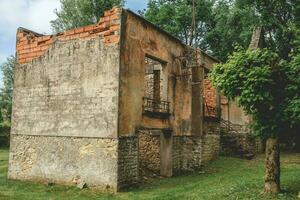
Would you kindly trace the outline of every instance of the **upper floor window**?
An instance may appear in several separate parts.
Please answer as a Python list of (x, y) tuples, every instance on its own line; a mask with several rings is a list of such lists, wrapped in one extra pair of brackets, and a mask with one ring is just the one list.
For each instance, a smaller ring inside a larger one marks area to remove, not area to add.
[(154, 117), (168, 117), (169, 115), (169, 102), (167, 102), (167, 93), (168, 81), (166, 71), (166, 67), (165, 69), (164, 63), (154, 59), (147, 56), (145, 58), (145, 63), (144, 86), (144, 101), (143, 110), (144, 114), (149, 114)]

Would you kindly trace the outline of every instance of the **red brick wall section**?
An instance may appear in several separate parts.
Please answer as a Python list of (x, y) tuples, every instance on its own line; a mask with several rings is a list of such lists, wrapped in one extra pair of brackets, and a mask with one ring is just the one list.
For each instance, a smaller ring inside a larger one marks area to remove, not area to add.
[(20, 28), (17, 33), (17, 41), (16, 48), (18, 63), (23, 64), (29, 62), (33, 59), (38, 57), (44, 54), (47, 50), (49, 46), (53, 43), (54, 39), (65, 41), (75, 39), (87, 39), (94, 38), (98, 36), (103, 36), (103, 42), (106, 44), (118, 43), (120, 38), (119, 36), (120, 26), (120, 17), (121, 9), (116, 7), (112, 9), (104, 12), (104, 16), (100, 18), (98, 23), (70, 30), (54, 35), (43, 35), (35, 33), (31, 31)]
[[(207, 114), (208, 113), (207, 110), (207, 106), (210, 107), (216, 108), (217, 101), (216, 103), (217, 94), (216, 89), (215, 89), (210, 81), (211, 80), (205, 79), (204, 80), (204, 93), (205, 105), (206, 103), (204, 112)], [(213, 113), (214, 116), (217, 113)]]

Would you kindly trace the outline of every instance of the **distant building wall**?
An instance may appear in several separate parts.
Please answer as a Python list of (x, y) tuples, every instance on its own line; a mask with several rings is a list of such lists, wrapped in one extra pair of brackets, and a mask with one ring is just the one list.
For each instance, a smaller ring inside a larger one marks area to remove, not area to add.
[(238, 106), (234, 101), (229, 101), (222, 95), (221, 102), (221, 121), (222, 119), (221, 126), (221, 154), (228, 156), (236, 156), (241, 157), (250, 156), (250, 157), (256, 154), (263, 152), (263, 141), (259, 138), (255, 138), (252, 134), (251, 130), (249, 126), (251, 121), (249, 116), (246, 115), (242, 108)]

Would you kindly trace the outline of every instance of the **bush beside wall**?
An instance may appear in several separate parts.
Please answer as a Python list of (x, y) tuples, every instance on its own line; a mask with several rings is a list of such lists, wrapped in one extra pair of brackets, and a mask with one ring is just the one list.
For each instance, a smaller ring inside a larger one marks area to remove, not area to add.
[(0, 123), (0, 147), (9, 147), (10, 135), (10, 124), (8, 123)]

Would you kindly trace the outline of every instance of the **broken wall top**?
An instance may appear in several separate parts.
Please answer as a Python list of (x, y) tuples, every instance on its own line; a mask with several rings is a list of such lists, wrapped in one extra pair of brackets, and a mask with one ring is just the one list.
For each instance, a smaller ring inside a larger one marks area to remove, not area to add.
[(53, 35), (45, 35), (41, 34), (28, 30), (24, 28), (18, 28), (17, 33), (17, 42), (16, 47), (17, 59), (20, 64), (28, 63), (34, 59), (39, 57), (43, 55), (48, 49), (51, 44), (56, 40), (62, 41), (66, 41), (76, 39), (89, 39), (101, 36), (104, 44), (118, 43), (120, 39), (120, 22), (121, 8), (115, 7), (112, 9), (104, 12), (104, 16), (100, 18), (99, 23), (90, 25), (69, 30), (64, 32)]

